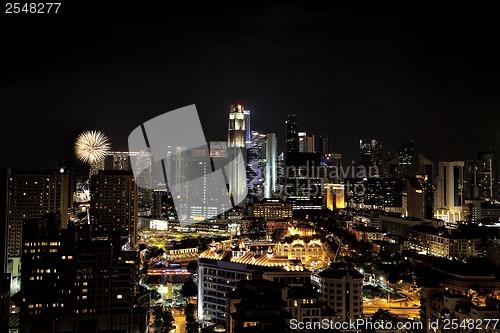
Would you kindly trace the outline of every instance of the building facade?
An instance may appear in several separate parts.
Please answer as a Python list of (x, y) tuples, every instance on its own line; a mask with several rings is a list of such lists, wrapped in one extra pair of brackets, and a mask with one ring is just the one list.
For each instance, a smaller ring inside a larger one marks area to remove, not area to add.
[(90, 217), (90, 223), (92, 227), (92, 232), (98, 235), (118, 235), (130, 237), (131, 246), (135, 247), (137, 240), (138, 216), (138, 193), (133, 174), (128, 171), (123, 171), (115, 170), (113, 171), (102, 171), (91, 177), (91, 194)]
[(63, 228), (67, 228), (69, 200), (69, 174), (63, 170), (36, 171), (11, 170), (8, 181), (8, 202), (9, 206), (8, 211), (8, 223), (9, 227), (8, 240), (8, 253), (12, 256), (20, 256), (22, 244), (22, 231), (23, 221), (27, 219), (36, 218), (48, 213), (56, 213), (60, 214)]
[(363, 318), (363, 283), (364, 277), (361, 273), (354, 269), (343, 269), (330, 268), (319, 273), (319, 290), (322, 298), (335, 312), (337, 320), (346, 321), (350, 319)]
[(304, 269), (301, 263), (292, 261), (286, 257), (275, 255), (271, 249), (263, 253), (256, 253), (245, 248), (244, 244), (240, 241), (238, 248), (234, 250), (213, 242), (206, 251), (200, 254), (198, 273), (198, 318), (203, 325), (220, 324), (227, 328), (228, 323), (228, 306), (226, 294), (234, 289), (238, 281), (257, 279), (262, 279), (294, 285), (300, 285), (310, 282), (310, 272)]

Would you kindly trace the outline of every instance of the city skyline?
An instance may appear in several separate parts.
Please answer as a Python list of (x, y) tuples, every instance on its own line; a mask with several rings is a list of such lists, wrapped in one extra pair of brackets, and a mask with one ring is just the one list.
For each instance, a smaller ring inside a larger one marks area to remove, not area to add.
[[(472, 8), (463, 2), (432, 4), (426, 1), (411, 3), (382, 2), (375, 6), (366, 1), (316, 5), (271, 3), (261, 5), (216, 3), (209, 16), (205, 14), (208, 4), (187, 8), (183, 5), (173, 8), (161, 3), (159, 10), (114, 8), (104, 5), (96, 11), (73, 4), (65, 4), (58, 16), (43, 18), (14, 17), (3, 14), (1, 25), (6, 51), (1, 55), (9, 66), (2, 69), (0, 101), (6, 126), (0, 135), (4, 152), (0, 165), (10, 167), (56, 167), (72, 157), (71, 146), (78, 133), (87, 129), (99, 129), (108, 135), (116, 151), (126, 149), (126, 136), (137, 124), (170, 110), (194, 103), (198, 108), (206, 136), (210, 141), (225, 139), (226, 106), (240, 102), (253, 112), (252, 127), (265, 132), (276, 132), (279, 146), (283, 147), (287, 114), (297, 114), (303, 131), (329, 136), (331, 149), (344, 155), (347, 160), (357, 158), (356, 145), (360, 138), (377, 138), (389, 151), (394, 151), (404, 142), (414, 140), (417, 148), (433, 160), (462, 160), (474, 157), (477, 150), (500, 147), (500, 139), (495, 128), (500, 116), (496, 95), (499, 67), (494, 58), (492, 10)], [(477, 115), (478, 124), (462, 120)], [(87, 25), (87, 17), (93, 17), (92, 25)], [(34, 150), (35, 142), (45, 149)], [(464, 15), (469, 25), (462, 25)], [(239, 18), (226, 22), (225, 17)], [(420, 23), (423, 15), (427, 24)]]
[(0, 76), (0, 150), (0, 258), (0, 333), (168, 333), (299, 333), (321, 330), (369, 333), (382, 331), (420, 333), (498, 332), (500, 325), (500, 175), (497, 156), (500, 152), (500, 62), (497, 55), (497, 9), (492, 3), (474, 4), (467, 1), (395, 0), (282, 1), (242, 2), (224, 0), (215, 2), (101, 3), (74, 1), (62, 3), (7, 3), (0, 13), (1, 69)]

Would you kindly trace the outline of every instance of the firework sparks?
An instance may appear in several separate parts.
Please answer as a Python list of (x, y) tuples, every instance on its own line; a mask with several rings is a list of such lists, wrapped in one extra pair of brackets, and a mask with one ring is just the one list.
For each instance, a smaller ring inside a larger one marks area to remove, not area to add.
[(110, 148), (110, 144), (109, 144), (108, 139), (104, 134), (98, 131), (86, 131), (79, 135), (75, 144), (75, 148), (76, 154), (79, 160), (85, 163), (93, 164), (104, 160)]

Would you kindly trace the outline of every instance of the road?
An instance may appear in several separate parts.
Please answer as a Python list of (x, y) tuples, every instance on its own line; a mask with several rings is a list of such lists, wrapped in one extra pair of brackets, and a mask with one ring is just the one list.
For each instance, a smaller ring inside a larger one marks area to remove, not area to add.
[(186, 329), (186, 320), (184, 312), (180, 310), (176, 309), (171, 309), (171, 311), (175, 321), (175, 327), (176, 325), (175, 333), (185, 333)]

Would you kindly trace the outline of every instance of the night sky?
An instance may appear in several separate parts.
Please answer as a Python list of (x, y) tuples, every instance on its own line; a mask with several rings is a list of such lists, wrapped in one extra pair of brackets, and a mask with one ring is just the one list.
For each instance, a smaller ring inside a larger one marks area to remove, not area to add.
[(416, 149), (435, 161), (476, 158), (476, 151), (490, 147), (500, 149), (500, 70), (498, 9), (486, 2), (468, 1), (343, 1), (305, 2), (281, 2), (223, 1), (197, 2), (165, 1), (107, 4), (77, 1), (63, 3), (58, 14), (6, 14), (3, 6), (0, 15), (1, 66), (0, 79), (1, 144), (0, 166), (17, 167), (56, 167), (73, 158), (72, 144), (80, 130), (101, 129), (110, 139), (114, 150), (126, 150), (128, 133), (142, 122), (168, 111), (190, 104), (196, 104), (208, 140), (226, 140), (229, 104), (242, 103), (252, 112), (252, 129), (277, 133), (280, 146), (284, 146), (285, 121), (288, 114), (298, 114), (301, 129), (317, 136), (324, 134), (331, 136), (332, 151), (343, 153), (344, 162), (357, 157), (359, 138), (377, 138), (386, 151), (393, 151), (404, 142), (414, 139)]

